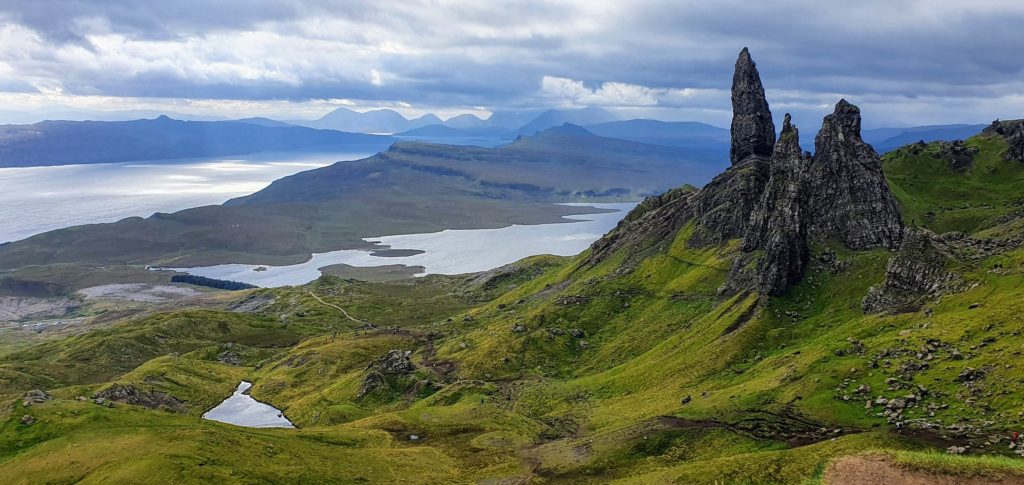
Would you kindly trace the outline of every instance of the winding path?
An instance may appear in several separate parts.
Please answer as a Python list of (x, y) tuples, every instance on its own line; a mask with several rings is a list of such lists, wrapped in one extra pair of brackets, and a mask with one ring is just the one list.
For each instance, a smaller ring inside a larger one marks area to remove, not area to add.
[(365, 325), (374, 325), (369, 322), (362, 320), (356, 318), (352, 316), (344, 309), (339, 306), (325, 301), (320, 297), (311, 291), (306, 292), (320, 303), (326, 306), (332, 307), (340, 312), (348, 319), (357, 323)]

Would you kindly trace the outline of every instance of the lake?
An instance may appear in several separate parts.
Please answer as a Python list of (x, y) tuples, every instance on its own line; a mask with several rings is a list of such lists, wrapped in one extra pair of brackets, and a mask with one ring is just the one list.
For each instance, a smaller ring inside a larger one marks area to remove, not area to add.
[(564, 256), (576, 255), (615, 226), (636, 203), (579, 203), (566, 205), (603, 208), (611, 212), (566, 216), (567, 222), (535, 225), (513, 225), (496, 229), (447, 230), (439, 232), (363, 238), (377, 244), (380, 249), (403, 250), (386, 255), (374, 255), (372, 250), (342, 250), (316, 254), (308, 261), (297, 265), (281, 266), (234, 264), (187, 268), (174, 268), (174, 270), (211, 278), (243, 282), (263, 287), (275, 287), (301, 285), (317, 279), (321, 274), (320, 267), (342, 264), (358, 267), (377, 267), (397, 264), (423, 268), (419, 275), (432, 274), (460, 274), (489, 270), (536, 254), (550, 254)]
[(135, 162), (16, 168), (0, 168), (0, 243), (17, 240), (47, 231), (76, 225), (117, 221), (130, 216), (147, 217), (157, 212), (173, 212), (194, 207), (222, 203), (231, 198), (247, 195), (262, 189), (274, 180), (299, 172), (328, 165), (337, 161), (362, 159), (373, 154), (369, 152), (259, 154), (239, 156), (152, 162)]
[(231, 396), (226, 399), (217, 406), (203, 414), (202, 418), (206, 419), (240, 426), (260, 428), (278, 427), (283, 428), (294, 428), (293, 424), (285, 417), (281, 411), (274, 407), (256, 400), (249, 395), (248, 390), (253, 386), (250, 382), (242, 381)]

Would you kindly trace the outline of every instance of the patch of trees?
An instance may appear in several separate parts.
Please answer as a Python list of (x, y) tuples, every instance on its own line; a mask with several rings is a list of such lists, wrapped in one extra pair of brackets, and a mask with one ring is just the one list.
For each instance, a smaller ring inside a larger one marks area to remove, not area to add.
[(257, 288), (257, 286), (241, 282), (227, 280), (223, 280), (187, 274), (185, 275), (173, 275), (170, 282), (185, 283), (194, 285), (234, 291), (248, 289)]

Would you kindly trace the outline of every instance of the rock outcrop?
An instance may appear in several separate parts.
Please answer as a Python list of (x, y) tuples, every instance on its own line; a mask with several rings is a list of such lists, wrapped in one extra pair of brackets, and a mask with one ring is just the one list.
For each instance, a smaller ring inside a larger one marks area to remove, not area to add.
[(808, 259), (806, 203), (807, 195), (805, 176), (810, 160), (803, 152), (799, 144), (799, 133), (787, 113), (781, 134), (770, 162), (770, 178), (762, 194), (758, 205), (751, 215), (744, 237), (742, 249), (745, 253), (753, 253), (758, 255), (756, 266), (752, 266), (750, 258), (739, 257), (734, 263), (730, 279), (735, 286), (756, 290), (766, 295), (780, 294), (801, 278)]
[(49, 393), (45, 391), (37, 389), (28, 391), (24, 396), (22, 403), (24, 407), (29, 407), (35, 404), (40, 404), (52, 399)]
[(1007, 151), (1003, 157), (1007, 160), (1024, 161), (1024, 120), (1018, 120), (1002, 121), (996, 120), (981, 132), (985, 135), (995, 135), (1002, 136), (1007, 142), (1009, 146)]
[(775, 142), (775, 129), (760, 77), (755, 64), (750, 55), (748, 49), (744, 48), (740, 53), (735, 65), (732, 88), (732, 98), (733, 117), (731, 127), (731, 138), (730, 161), (735, 165), (752, 156), (767, 158), (771, 156)]
[(410, 359), (411, 352), (403, 350), (391, 350), (370, 363), (367, 367), (365, 376), (356, 398), (361, 398), (380, 390), (389, 388), (389, 377), (400, 376), (410, 374), (415, 370), (415, 366)]
[(938, 156), (948, 161), (951, 170), (961, 172), (968, 170), (973, 166), (975, 157), (979, 151), (977, 147), (965, 145), (962, 140), (956, 140), (952, 142), (938, 141), (939, 147)]
[(771, 114), (756, 66), (745, 48), (737, 60), (732, 89), (733, 108), (731, 166), (700, 190), (680, 189), (643, 201), (617, 228), (593, 245), (589, 262), (594, 265), (625, 246), (630, 246), (630, 258), (666, 248), (683, 227), (694, 222), (694, 231), (687, 241), (689, 247), (705, 248), (742, 238), (741, 254), (735, 259), (721, 293), (727, 295), (742, 291), (754, 291), (764, 295), (779, 295), (801, 279), (810, 257), (810, 240), (837, 241), (854, 250), (876, 248), (899, 249), (903, 228), (898, 203), (888, 188), (879, 155), (861, 137), (860, 109), (842, 99), (832, 114), (826, 116), (815, 142), (816, 153), (812, 157), (801, 150), (798, 131), (787, 114), (780, 139), (776, 142)]
[(164, 392), (153, 390), (148, 391), (139, 389), (132, 384), (115, 384), (93, 395), (98, 403), (102, 400), (119, 402), (146, 407), (152, 409), (164, 409), (183, 414), (186, 410), (184, 402)]
[(869, 313), (887, 312), (892, 313), (915, 311), (928, 299), (961, 289), (964, 282), (959, 275), (947, 269), (952, 259), (942, 238), (924, 229), (906, 229), (900, 251), (888, 261), (884, 282), (872, 287), (862, 302), (862, 309)]
[(809, 218), (808, 235), (823, 240), (838, 240), (851, 249), (859, 250), (881, 247), (893, 250), (898, 249), (903, 229), (898, 203), (890, 191), (882, 170), (881, 158), (861, 137), (861, 117), (859, 108), (841, 99), (832, 114), (826, 116), (815, 141), (815, 151), (808, 175), (809, 192), (808, 211)]

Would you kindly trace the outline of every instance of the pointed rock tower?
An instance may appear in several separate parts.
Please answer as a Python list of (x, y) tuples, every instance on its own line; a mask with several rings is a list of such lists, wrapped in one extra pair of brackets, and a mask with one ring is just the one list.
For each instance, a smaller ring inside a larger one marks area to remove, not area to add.
[(808, 230), (811, 237), (824, 240), (831, 239), (841, 241), (848, 247), (856, 250), (880, 247), (895, 250), (899, 248), (903, 227), (898, 203), (890, 191), (883, 173), (881, 159), (874, 149), (861, 139), (861, 116), (859, 108), (842, 99), (838, 102), (833, 113), (825, 117), (815, 142), (815, 153), (809, 171), (808, 181), (810, 193), (808, 204), (810, 223)]
[(743, 48), (735, 65), (732, 88), (733, 115), (731, 137), (730, 168), (717, 177), (701, 190), (694, 202), (698, 217), (699, 227), (689, 243), (693, 247), (704, 247), (742, 236), (751, 214), (759, 200), (769, 176), (769, 162), (775, 142), (775, 129), (759, 74), (747, 48)]
[(732, 99), (733, 117), (731, 127), (731, 138), (730, 161), (733, 166), (751, 156), (770, 157), (775, 143), (775, 128), (759, 74), (746, 46), (740, 53), (735, 65), (732, 87)]
[(804, 155), (799, 144), (799, 131), (791, 123), (790, 115), (786, 114), (782, 131), (771, 158), (770, 178), (755, 211), (751, 215), (750, 222), (744, 237), (743, 251), (750, 253), (759, 250), (764, 250), (756, 267), (753, 287), (765, 295), (774, 295), (782, 293), (801, 278), (809, 257), (809, 251), (807, 243), (807, 219), (806, 208), (807, 194), (805, 176), (810, 160)]

